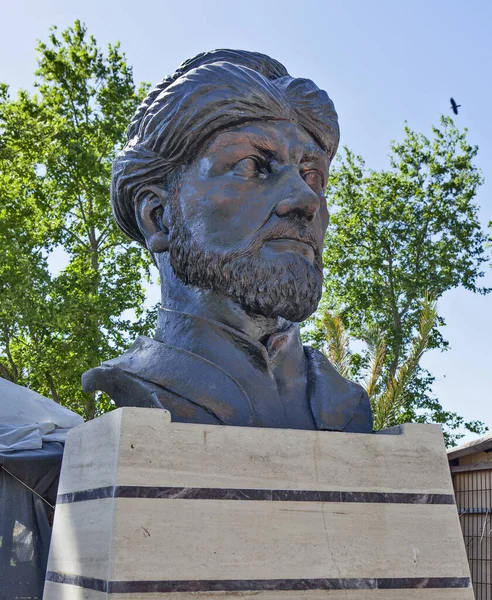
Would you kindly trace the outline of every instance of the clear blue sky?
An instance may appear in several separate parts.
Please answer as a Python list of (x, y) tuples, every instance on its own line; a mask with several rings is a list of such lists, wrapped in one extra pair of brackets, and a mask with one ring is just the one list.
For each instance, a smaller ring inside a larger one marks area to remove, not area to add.
[[(101, 45), (119, 40), (134, 70), (135, 80), (155, 83), (176, 68), (180, 62), (202, 51), (222, 47), (249, 49), (269, 54), (284, 63), (292, 75), (311, 78), (334, 99), (340, 117), (342, 143), (363, 156), (370, 168), (381, 168), (386, 165), (390, 140), (401, 138), (404, 120), (416, 130), (430, 135), (430, 126), (438, 122), (441, 114), (449, 114), (449, 96), (455, 97), (462, 107), (455, 123), (469, 129), (469, 140), (480, 147), (478, 160), (487, 181), (477, 198), (484, 227), (492, 218), (492, 33), (492, 2), (488, 0), (415, 0), (411, 2), (396, 0), (251, 0), (240, 2), (232, 0), (145, 1), (43, 0), (2, 1), (0, 28), (0, 80), (9, 83), (14, 91), (21, 87), (30, 88), (33, 79), (36, 38), (46, 38), (49, 26), (56, 24), (62, 29), (80, 17)], [(442, 333), (451, 343), (446, 353), (431, 352), (422, 361), (436, 376), (435, 391), (445, 408), (459, 412), (469, 419), (482, 419), (492, 428), (492, 295), (483, 297), (461, 290), (452, 290), (440, 300), (440, 310), (448, 322)], [(492, 269), (488, 268), (485, 284), (492, 286)]]

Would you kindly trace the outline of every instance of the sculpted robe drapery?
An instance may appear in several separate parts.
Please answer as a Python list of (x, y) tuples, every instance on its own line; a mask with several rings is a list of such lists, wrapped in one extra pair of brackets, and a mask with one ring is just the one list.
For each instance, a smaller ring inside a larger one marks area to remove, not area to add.
[(189, 314), (164, 309), (159, 312), (156, 340), (142, 336), (122, 355), (83, 374), (83, 389), (88, 392), (99, 390), (106, 392), (118, 406), (136, 406), (168, 409), (174, 421), (212, 424), (313, 429), (367, 433), (372, 432), (372, 418), (368, 396), (361, 386), (342, 377), (321, 352), (302, 344), (298, 325), (292, 324), (284, 331), (274, 334), (263, 344), (232, 328), (215, 321)]

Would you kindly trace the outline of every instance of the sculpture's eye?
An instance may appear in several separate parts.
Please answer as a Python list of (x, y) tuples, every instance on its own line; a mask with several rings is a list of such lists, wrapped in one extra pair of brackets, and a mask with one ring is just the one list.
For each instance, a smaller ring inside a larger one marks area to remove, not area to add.
[(254, 157), (246, 157), (235, 164), (233, 171), (235, 175), (238, 175), (242, 177), (253, 178), (265, 173), (266, 173), (266, 167), (261, 164), (260, 160)]
[(324, 179), (322, 175), (319, 171), (311, 170), (303, 173), (303, 178), (313, 191), (319, 195), (324, 194)]

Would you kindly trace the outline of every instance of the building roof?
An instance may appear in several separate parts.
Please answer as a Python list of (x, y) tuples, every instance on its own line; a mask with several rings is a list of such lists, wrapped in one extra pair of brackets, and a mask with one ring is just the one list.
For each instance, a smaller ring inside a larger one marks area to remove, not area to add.
[(460, 458), (464, 456), (480, 452), (484, 452), (492, 450), (492, 431), (486, 435), (458, 446), (447, 450), (448, 460), (452, 460)]

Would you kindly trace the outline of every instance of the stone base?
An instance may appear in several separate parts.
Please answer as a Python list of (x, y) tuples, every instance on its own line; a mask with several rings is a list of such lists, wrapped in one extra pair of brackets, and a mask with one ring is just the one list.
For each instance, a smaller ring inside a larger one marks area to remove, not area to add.
[(166, 410), (123, 408), (70, 431), (65, 450), (51, 546), (44, 600), (162, 600), (255, 598), (262, 599), (392, 599), (473, 600), (468, 566), (440, 427), (413, 424), (386, 435), (376, 435), (214, 426), (172, 423)]

